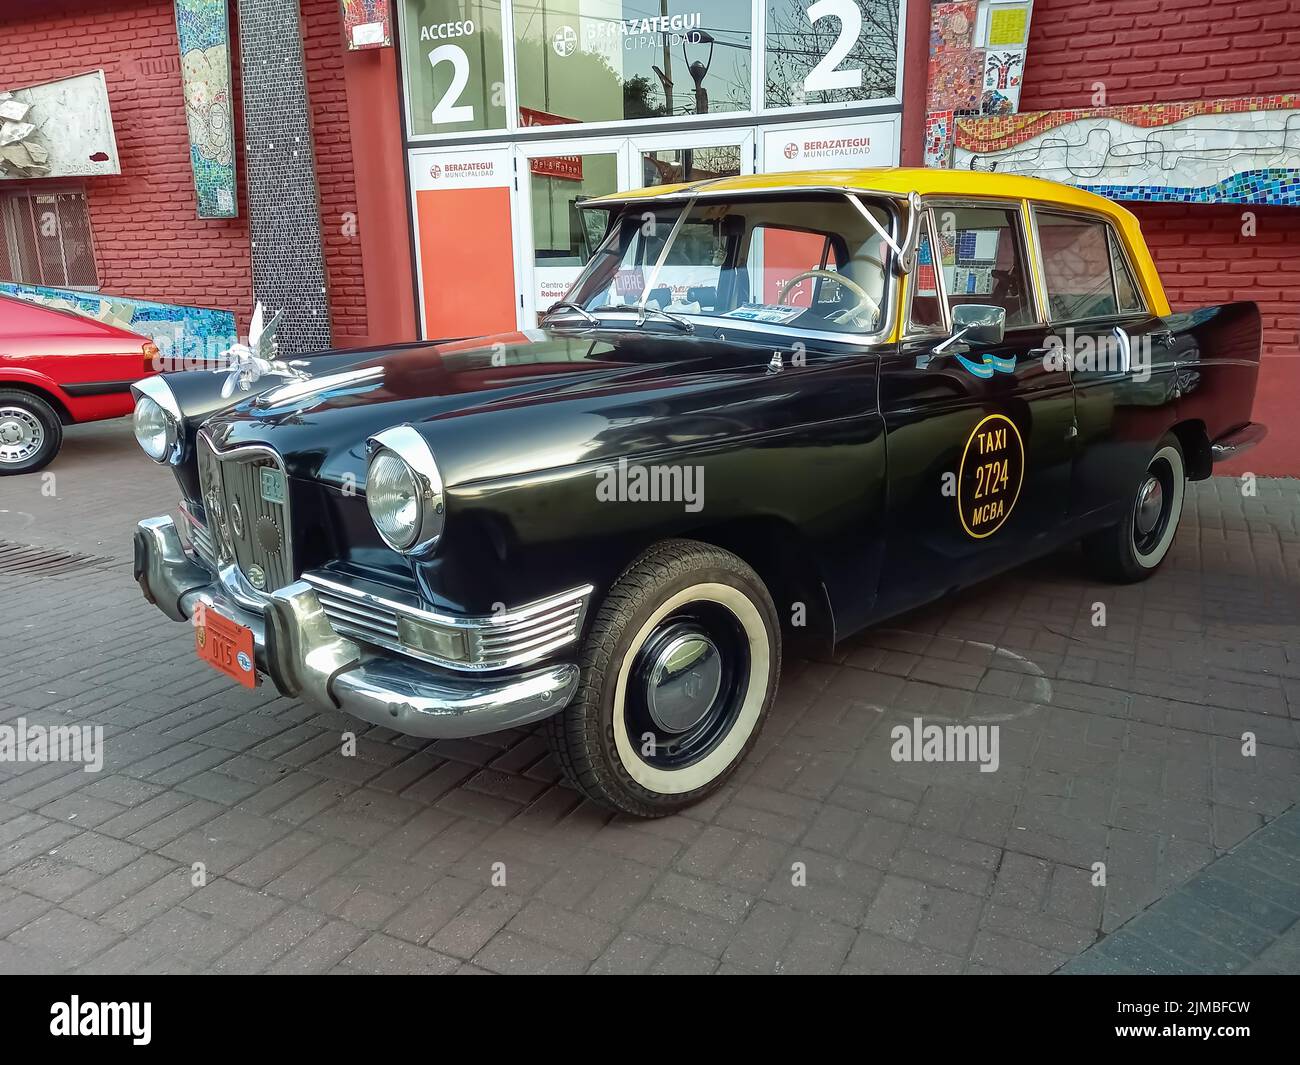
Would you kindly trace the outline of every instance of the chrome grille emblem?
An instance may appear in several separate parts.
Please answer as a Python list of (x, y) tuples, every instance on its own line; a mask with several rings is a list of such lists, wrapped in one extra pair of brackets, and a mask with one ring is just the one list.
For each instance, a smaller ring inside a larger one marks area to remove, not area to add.
[(231, 522), (235, 535), (242, 539), (244, 536), (244, 531), (243, 515), (239, 503), (236, 501), (230, 504), (230, 514)]
[(248, 570), (247, 576), (250, 583), (253, 587), (259, 590), (265, 590), (266, 584), (266, 577), (265, 572), (259, 565), (251, 565)]

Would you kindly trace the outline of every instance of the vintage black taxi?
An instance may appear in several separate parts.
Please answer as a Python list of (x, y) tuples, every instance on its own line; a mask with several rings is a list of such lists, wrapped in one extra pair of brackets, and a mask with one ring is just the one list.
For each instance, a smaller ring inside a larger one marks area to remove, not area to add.
[(1112, 201), (1032, 178), (935, 170), (888, 169), (727, 178), (621, 194), (584, 203), (603, 238), (577, 282), (532, 331), (477, 339), (325, 352), (285, 365), (255, 336), (228, 377), (203, 371), (166, 375), (137, 384), (136, 435), (150, 458), (175, 468), (181, 515), (143, 520), (135, 535), (135, 574), (146, 598), (175, 621), (193, 621), (199, 657), (250, 687), (267, 679), (281, 692), (414, 737), (461, 737), (541, 722), (567, 779), (583, 794), (618, 811), (651, 818), (683, 808), (715, 790), (744, 758), (776, 696), (784, 644), (825, 648), (867, 626), (1080, 539), (1097, 572), (1121, 582), (1147, 578), (1171, 550), (1187, 482), (1263, 436), (1251, 419), (1260, 347), (1260, 314), (1247, 302), (1172, 314), (1135, 217)]

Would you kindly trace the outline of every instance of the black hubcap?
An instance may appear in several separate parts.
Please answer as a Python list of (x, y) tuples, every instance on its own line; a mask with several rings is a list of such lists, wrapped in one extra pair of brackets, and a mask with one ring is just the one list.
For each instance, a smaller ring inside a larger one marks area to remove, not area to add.
[(735, 722), (746, 694), (750, 666), (748, 642), (738, 619), (721, 604), (698, 602), (662, 620), (639, 649), (630, 671), (624, 709), (627, 731), (642, 760), (658, 769), (680, 769), (702, 759), (721, 742)]
[(1134, 545), (1138, 553), (1144, 556), (1151, 554), (1163, 539), (1171, 514), (1174, 497), (1173, 471), (1168, 461), (1162, 458), (1152, 463), (1139, 488), (1134, 504), (1133, 527)]

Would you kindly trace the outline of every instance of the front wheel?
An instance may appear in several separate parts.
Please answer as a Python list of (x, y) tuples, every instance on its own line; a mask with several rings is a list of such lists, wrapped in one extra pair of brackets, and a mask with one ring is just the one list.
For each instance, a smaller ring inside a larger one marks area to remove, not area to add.
[(1130, 500), (1124, 518), (1117, 524), (1090, 535), (1084, 541), (1085, 555), (1093, 570), (1102, 578), (1123, 583), (1133, 583), (1150, 577), (1164, 560), (1174, 540), (1185, 497), (1186, 475), (1181, 447), (1176, 437), (1170, 434), (1162, 439)]
[(30, 473), (41, 469), (55, 457), (62, 443), (62, 423), (57, 412), (41, 397), (22, 391), (2, 390), (0, 394), (0, 475)]
[(580, 653), (581, 682), (571, 704), (545, 723), (550, 746), (568, 781), (584, 795), (607, 808), (642, 817), (659, 817), (681, 810), (715, 791), (739, 764), (754, 741), (777, 691), (782, 638), (775, 608), (763, 581), (738, 556), (707, 544), (676, 539), (658, 544), (639, 557), (619, 578), (599, 608)]

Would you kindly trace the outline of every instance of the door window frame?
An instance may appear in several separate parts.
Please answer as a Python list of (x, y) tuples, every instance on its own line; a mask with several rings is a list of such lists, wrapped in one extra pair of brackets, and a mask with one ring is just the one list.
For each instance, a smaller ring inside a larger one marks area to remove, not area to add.
[[(1102, 322), (1143, 320), (1151, 315), (1149, 297), (1134, 267), (1126, 245), (1111, 220), (1103, 214), (1085, 209), (1060, 206), (1043, 201), (1031, 200), (1027, 204), (1032, 230), (1036, 268), (1042, 284), (1042, 309), (1045, 321), (1052, 326), (1074, 326)], [(1076, 318), (1058, 318), (1052, 315), (1038, 219), (1039, 213), (1073, 218), (1103, 227), (1107, 243), (1107, 263), (1116, 313)], [(1117, 250), (1142, 305), (1140, 309), (1125, 311), (1121, 306), (1111, 247), (1112, 240)]]
[(917, 272), (919, 268), (919, 257), (908, 277), (907, 284), (907, 304), (903, 318), (904, 326), (903, 339), (944, 337), (952, 335), (951, 317), (942, 277), (942, 265), (938, 258), (937, 232), (932, 213), (927, 205), (920, 210), (920, 225), (925, 228), (918, 238), (918, 250), (921, 240), (928, 238), (930, 243), (932, 263), (936, 278), (936, 295), (939, 305), (941, 322), (936, 326), (917, 326), (912, 319), (912, 309), (917, 290)]
[[(964, 208), (1001, 210), (1014, 217), (1013, 225), (1026, 278), (1033, 321), (1008, 326), (1004, 329), (1007, 335), (1029, 330), (1040, 329), (1048, 322), (1036, 250), (1030, 248), (1031, 236), (1025, 213), (1025, 200), (991, 197), (942, 197), (923, 198), (922, 209), (929, 217), (933, 253), (936, 258), (936, 284), (941, 300), (943, 316), (948, 330), (945, 336), (952, 336), (952, 316), (937, 238), (938, 232), (936, 213), (945, 208)], [(907, 311), (905, 336), (932, 337), (937, 334), (912, 330), (910, 322), (910, 296)], [(914, 287), (909, 282), (909, 293)]]

